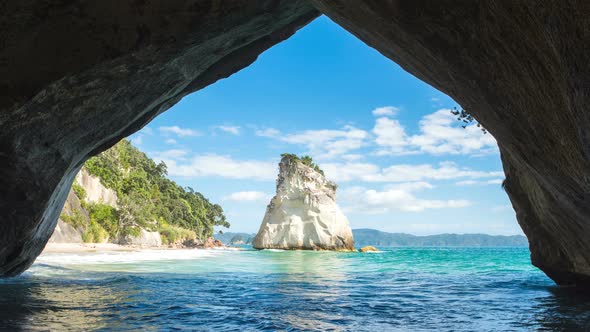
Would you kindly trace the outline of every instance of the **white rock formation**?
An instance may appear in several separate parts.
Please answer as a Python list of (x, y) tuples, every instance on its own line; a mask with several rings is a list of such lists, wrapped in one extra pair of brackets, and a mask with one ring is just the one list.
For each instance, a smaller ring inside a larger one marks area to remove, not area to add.
[(142, 247), (161, 247), (162, 245), (161, 237), (159, 232), (151, 232), (141, 228), (139, 236), (127, 236), (120, 240), (120, 244), (131, 245)]
[(51, 243), (83, 243), (82, 235), (83, 231), (73, 226), (66, 223), (61, 219), (58, 219), (58, 222), (55, 228), (53, 233), (48, 242)]
[[(62, 212), (49, 242), (54, 243), (83, 243), (82, 234), (84, 233), (84, 229), (83, 225), (87, 225), (89, 224), (90, 220), (88, 213), (85, 209), (82, 208), (82, 204), (74, 192), (70, 189), (68, 196), (63, 207)], [(62, 219), (65, 215), (71, 218), (77, 218), (81, 225), (73, 226), (63, 221)]]
[[(60, 218), (52, 235), (49, 242), (54, 243), (83, 243), (83, 235), (90, 222), (88, 211), (83, 206), (73, 190), (70, 191), (61, 214), (70, 217), (77, 215), (81, 226), (73, 226), (65, 222)], [(75, 178), (76, 183), (83, 187), (86, 193), (85, 201), (88, 202), (106, 204), (117, 209), (117, 201), (118, 197), (115, 191), (106, 187), (101, 183), (99, 178), (90, 174), (85, 168), (82, 168)], [(145, 248), (158, 247), (162, 246), (161, 238), (159, 232), (151, 232), (141, 228), (139, 236), (132, 236), (130, 235), (116, 239), (107, 239), (115, 243)]]
[(92, 175), (83, 167), (80, 172), (76, 176), (75, 181), (85, 189), (86, 193), (86, 200), (90, 202), (96, 203), (100, 203), (108, 205), (112, 207), (117, 208), (117, 195), (115, 191), (111, 189), (107, 188), (101, 183), (99, 178)]
[(253, 243), (253, 247), (259, 249), (297, 249), (320, 250), (354, 250), (353, 236), (347, 218), (341, 211), (336, 203), (336, 184), (328, 180), (319, 172), (292, 157), (284, 156), (279, 164), (280, 172), (278, 176), (276, 193), (268, 206), (262, 223)]

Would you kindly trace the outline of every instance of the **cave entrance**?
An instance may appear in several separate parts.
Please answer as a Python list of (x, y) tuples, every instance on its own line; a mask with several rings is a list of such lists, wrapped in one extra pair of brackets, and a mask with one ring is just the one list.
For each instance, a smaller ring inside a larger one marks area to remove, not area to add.
[(443, 233), (485, 233), (499, 235), (521, 234), (507, 196), (501, 188), (503, 173), (496, 142), (491, 134), (482, 132), (476, 123), (463, 124), (451, 111), (460, 106), (449, 97), (413, 76), (323, 15), (291, 37), (262, 54), (256, 62), (236, 74), (188, 96), (130, 138), (133, 144), (153, 158), (166, 162), (170, 176), (180, 184), (195, 188), (223, 206), (234, 232), (252, 233), (257, 231), (269, 199), (274, 193), (277, 164), (281, 154), (286, 152), (311, 156), (338, 185), (338, 202), (349, 218), (352, 228), (373, 228), (389, 232), (428, 235)]

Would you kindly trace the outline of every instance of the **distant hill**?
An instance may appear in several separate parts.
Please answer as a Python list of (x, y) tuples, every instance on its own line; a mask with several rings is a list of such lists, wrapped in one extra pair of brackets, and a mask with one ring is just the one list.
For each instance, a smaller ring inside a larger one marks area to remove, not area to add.
[[(520, 235), (506, 236), (502, 236), (483, 234), (443, 234), (427, 236), (418, 236), (402, 233), (388, 233), (373, 229), (353, 229), (353, 234), (356, 248), (368, 245), (387, 247), (387, 246), (396, 247), (514, 247), (529, 246), (526, 237)], [(249, 244), (248, 239), (253, 239), (256, 233), (238, 233), (229, 232), (221, 234), (217, 234), (214, 236), (225, 244), (231, 245), (233, 240), (238, 240), (241, 238), (245, 244)]]
[(229, 232), (225, 232), (222, 234), (215, 234), (214, 237), (222, 242), (227, 245), (252, 244), (251, 243), (252, 241), (256, 234), (257, 233), (243, 233)]
[(389, 233), (380, 231), (373, 229), (354, 229), (353, 233), (355, 244), (358, 247), (367, 245), (380, 246), (409, 247), (506, 247), (529, 246), (526, 237), (520, 235), (506, 236), (502, 236), (483, 234), (443, 234), (427, 236), (418, 236), (402, 233)]

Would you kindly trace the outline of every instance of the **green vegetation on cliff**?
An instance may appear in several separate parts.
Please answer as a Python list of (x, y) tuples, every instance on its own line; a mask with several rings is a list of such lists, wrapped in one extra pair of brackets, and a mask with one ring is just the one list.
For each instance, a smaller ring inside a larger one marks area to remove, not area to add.
[(288, 153), (284, 153), (280, 155), (282, 159), (288, 158), (290, 160), (294, 161), (298, 161), (307, 166), (312, 168), (319, 173), (323, 175), (324, 175), (324, 173), (322, 169), (315, 163), (313, 161), (312, 157), (305, 155), (300, 157), (295, 154)]
[[(101, 229), (112, 239), (126, 235), (138, 235), (141, 227), (151, 231), (160, 231), (164, 243), (173, 243), (179, 240), (211, 237), (216, 225), (230, 227), (220, 205), (212, 203), (200, 193), (189, 187), (184, 188), (167, 178), (167, 168), (164, 162), (156, 163), (124, 139), (108, 150), (88, 160), (84, 166), (90, 174), (98, 177), (104, 186), (114, 190), (118, 197), (118, 209), (103, 204), (89, 203), (85, 204), (90, 216), (91, 223), (86, 232), (84, 241), (89, 242), (103, 242), (105, 235)], [(72, 187), (78, 197), (83, 201), (84, 189), (79, 186)]]

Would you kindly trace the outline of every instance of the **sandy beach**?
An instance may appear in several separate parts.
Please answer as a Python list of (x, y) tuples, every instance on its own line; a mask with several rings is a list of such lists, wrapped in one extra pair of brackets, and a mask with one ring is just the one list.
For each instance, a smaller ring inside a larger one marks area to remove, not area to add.
[[(111, 243), (48, 243), (42, 253), (69, 253), (86, 252), (90, 252), (123, 251), (134, 251), (147, 248), (136, 247), (124, 245), (115, 244)], [(163, 247), (153, 248), (156, 249), (172, 249), (174, 248)]]
[(183, 247), (166, 246), (154, 247), (145, 247), (129, 245), (122, 245), (110, 243), (48, 243), (42, 253), (80, 253), (103, 252), (129, 252), (149, 250), (212, 250), (210, 249), (219, 250), (241, 250), (238, 248), (224, 246), (214, 247), (195, 247), (191, 248)]

